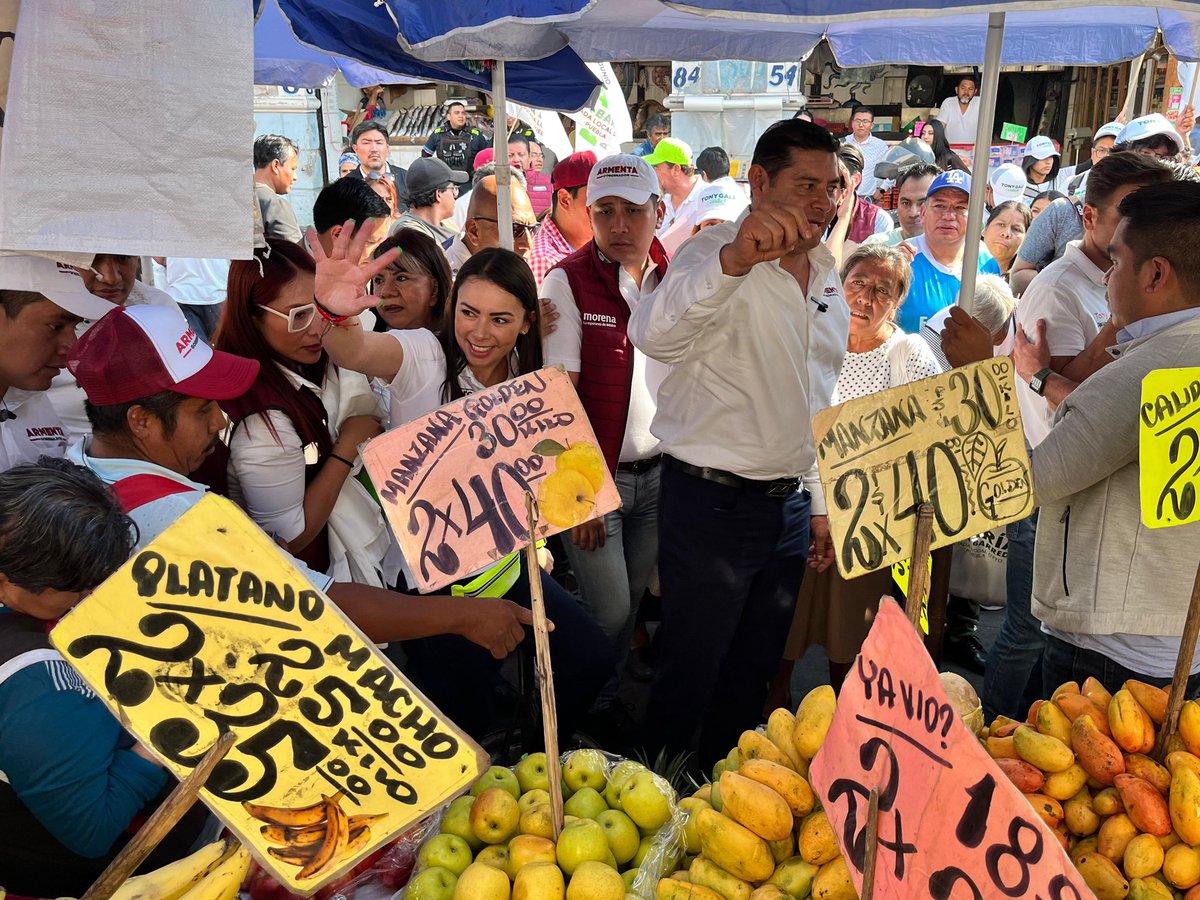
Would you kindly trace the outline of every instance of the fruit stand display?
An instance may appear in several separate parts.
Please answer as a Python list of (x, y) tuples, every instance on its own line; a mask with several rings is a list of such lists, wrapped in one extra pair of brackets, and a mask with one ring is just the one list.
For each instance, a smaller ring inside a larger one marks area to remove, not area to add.
[(408, 900), (522, 900), (622, 900), (628, 895), (651, 898), (661, 877), (674, 868), (683, 851), (683, 817), (677, 813), (674, 791), (667, 782), (637, 761), (619, 759), (591, 748), (566, 753), (561, 759), (561, 782), (564, 798), (564, 824), (556, 839), (549, 785), (550, 771), (545, 753), (528, 754), (514, 769), (494, 765), (466, 794), (453, 801), (442, 813), (437, 833), (419, 848), (414, 876), (398, 896)]

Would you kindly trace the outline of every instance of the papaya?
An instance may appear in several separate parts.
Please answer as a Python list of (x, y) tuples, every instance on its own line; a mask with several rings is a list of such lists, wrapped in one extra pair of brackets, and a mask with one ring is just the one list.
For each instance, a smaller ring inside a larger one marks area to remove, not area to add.
[(1149, 782), (1165, 797), (1169, 791), (1171, 780), (1171, 774), (1169, 770), (1148, 756), (1138, 753), (1126, 754), (1125, 762), (1127, 774), (1135, 775)]
[(1151, 717), (1156, 725), (1161, 725), (1166, 717), (1169, 695), (1167, 691), (1159, 687), (1150, 685), (1143, 682), (1131, 679), (1124, 682), (1123, 689), (1128, 690)]
[(1119, 747), (1109, 738), (1100, 732), (1090, 715), (1083, 715), (1073, 721), (1072, 727), (1071, 746), (1078, 762), (1088, 773), (1100, 783), (1106, 786), (1112, 785), (1114, 777), (1125, 772), (1124, 758)]
[(1100, 706), (1107, 707), (1112, 698), (1112, 694), (1108, 691), (1098, 679), (1089, 676), (1082, 684), (1080, 688), (1080, 693)]
[(1055, 702), (1073, 723), (1082, 715), (1087, 715), (1092, 718), (1094, 726), (1105, 736), (1112, 736), (1108, 720), (1108, 712), (1107, 707), (1101, 708), (1093, 701), (1081, 695), (1072, 695), (1068, 694), (1057, 698)]
[(1173, 772), (1172, 782), (1169, 795), (1169, 808), (1170, 818), (1175, 830), (1184, 842), (1191, 845), (1200, 844), (1200, 776), (1188, 766), (1179, 766)]
[(1182, 740), (1187, 750), (1194, 755), (1200, 756), (1200, 703), (1194, 700), (1190, 700), (1183, 703), (1179, 716), (1177, 731), (1178, 735)]
[(1154, 722), (1130, 692), (1122, 689), (1113, 696), (1108, 708), (1108, 717), (1113, 740), (1124, 750), (1131, 753), (1145, 753), (1153, 749), (1155, 738)]

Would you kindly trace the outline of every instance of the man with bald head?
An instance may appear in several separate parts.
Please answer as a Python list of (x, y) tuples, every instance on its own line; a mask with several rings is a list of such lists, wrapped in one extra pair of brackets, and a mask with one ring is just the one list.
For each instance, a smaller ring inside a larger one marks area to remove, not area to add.
[[(490, 175), (480, 180), (472, 191), (465, 225), (461, 233), (455, 237), (445, 250), (454, 275), (468, 258), (481, 250), (500, 246), (500, 236), (498, 228), (498, 197), (496, 176)], [(530, 256), (532, 241), (537, 228), (537, 221), (526, 189), (514, 180), (510, 185), (513, 225), (513, 250), (528, 261)]]

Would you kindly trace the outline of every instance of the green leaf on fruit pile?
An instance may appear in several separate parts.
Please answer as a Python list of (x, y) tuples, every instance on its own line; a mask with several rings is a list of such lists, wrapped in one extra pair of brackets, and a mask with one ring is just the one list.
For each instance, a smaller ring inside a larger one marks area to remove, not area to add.
[(562, 454), (567, 448), (553, 439), (546, 439), (541, 441), (533, 447), (534, 452), (543, 456), (556, 456)]

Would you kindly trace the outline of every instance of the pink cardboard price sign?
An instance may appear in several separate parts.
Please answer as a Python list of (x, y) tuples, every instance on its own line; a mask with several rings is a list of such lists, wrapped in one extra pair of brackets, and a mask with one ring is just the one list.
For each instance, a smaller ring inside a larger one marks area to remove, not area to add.
[(531, 491), (538, 505), (537, 539), (558, 533), (618, 508), (621, 501), (588, 419), (568, 375), (559, 368), (544, 368), (455, 401), (373, 439), (363, 451), (364, 463), (419, 590), (430, 592), (492, 566), (529, 544), (524, 494)]
[(829, 732), (810, 769), (811, 777), (860, 892), (866, 852), (866, 816), (871, 789), (879, 789), (879, 846), (874, 895), (878, 900), (910, 900), (921, 896), (935, 900), (978, 900), (1007, 897), (1034, 900), (1089, 900), (1094, 896), (1068, 858), (1060, 842), (960, 720), (942, 688), (937, 673), (914, 628), (894, 600), (885, 598), (852, 672), (844, 682)]

